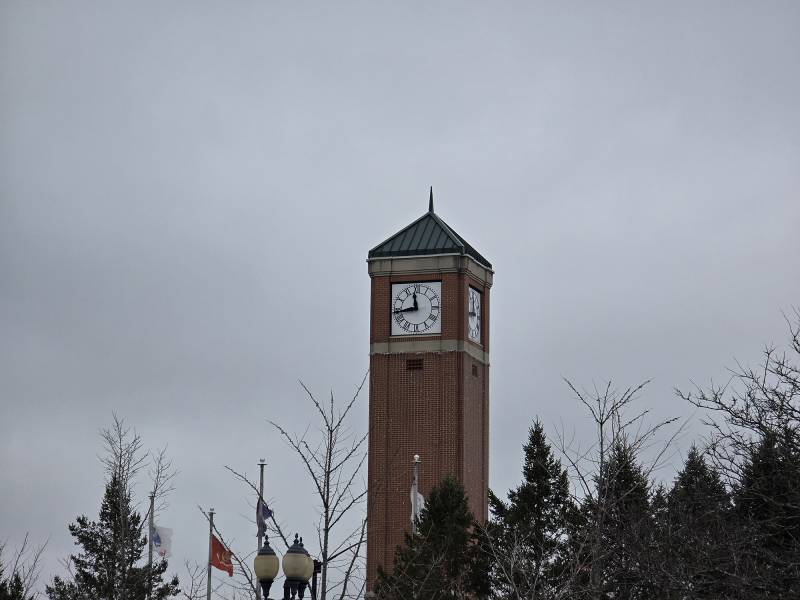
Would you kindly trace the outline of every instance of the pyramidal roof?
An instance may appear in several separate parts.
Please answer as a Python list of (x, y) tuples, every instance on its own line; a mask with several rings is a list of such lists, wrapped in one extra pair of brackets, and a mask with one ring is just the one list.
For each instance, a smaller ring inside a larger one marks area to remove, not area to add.
[(491, 269), (491, 264), (459, 235), (448, 226), (433, 210), (433, 195), (431, 190), (428, 212), (403, 229), (369, 251), (367, 260), (376, 258), (442, 254), (457, 254), (468, 255), (481, 265)]

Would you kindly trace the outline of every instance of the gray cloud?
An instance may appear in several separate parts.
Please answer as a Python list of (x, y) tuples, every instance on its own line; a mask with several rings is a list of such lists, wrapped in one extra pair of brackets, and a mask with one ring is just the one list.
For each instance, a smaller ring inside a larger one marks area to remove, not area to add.
[[(246, 547), (252, 532), (244, 491), (220, 466), (228, 463), (254, 472), (258, 457), (268, 457), (268, 492), (291, 528), (311, 533), (313, 499), (296, 463), (265, 424), (269, 417), (303, 430), (311, 414), (295, 381), (300, 377), (321, 394), (349, 395), (367, 367), (369, 284), (364, 261), (368, 249), (424, 212), (431, 183), (441, 216), (493, 262), (498, 272), (492, 298), (492, 486), (503, 491), (518, 479), (521, 443), (532, 415), (585, 436), (588, 426), (560, 378), (588, 385), (612, 378), (622, 386), (654, 377), (641, 402), (657, 416), (692, 413), (673, 396), (672, 387), (723, 377), (735, 357), (753, 363), (763, 343), (785, 338), (781, 311), (798, 304), (800, 118), (798, 77), (800, 11), (795, 3), (672, 3), (664, 6), (524, 3), (443, 5), (211, 3), (5, 3), (0, 8), (0, 473), (0, 538), (15, 542), (29, 529), (36, 540), (51, 536), (47, 572), (71, 549), (66, 524), (79, 513), (96, 514), (102, 489), (97, 432), (116, 410), (137, 427), (151, 447), (167, 443), (182, 473), (165, 522), (176, 530), (175, 557), (203, 561), (205, 529), (194, 504), (215, 505), (221, 526)], [(356, 424), (366, 425), (366, 395)], [(694, 424), (684, 443), (702, 431)]]

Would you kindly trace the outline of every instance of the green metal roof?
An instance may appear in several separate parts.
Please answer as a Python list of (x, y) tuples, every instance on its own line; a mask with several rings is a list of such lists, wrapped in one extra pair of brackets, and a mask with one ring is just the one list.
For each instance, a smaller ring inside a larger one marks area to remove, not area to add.
[(369, 251), (368, 259), (387, 257), (394, 257), (439, 254), (465, 254), (471, 257), (484, 266), (491, 269), (491, 264), (460, 236), (447, 225), (433, 210), (432, 190), (428, 212), (400, 231)]

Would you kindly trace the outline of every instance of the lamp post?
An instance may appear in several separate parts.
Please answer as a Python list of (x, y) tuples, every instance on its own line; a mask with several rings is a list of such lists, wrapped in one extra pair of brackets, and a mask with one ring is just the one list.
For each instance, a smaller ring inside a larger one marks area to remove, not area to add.
[[(302, 600), (309, 581), (313, 575), (312, 590), (312, 597), (316, 600), (316, 576), (322, 564), (312, 559), (302, 543), (302, 539), (296, 534), (292, 545), (283, 556), (282, 563), (285, 578), (283, 600), (293, 600), (297, 597)], [(271, 586), (278, 574), (279, 568), (279, 559), (265, 536), (264, 544), (260, 549), (254, 561), (254, 568), (256, 576), (263, 592), (263, 600), (269, 600), (268, 596)]]
[(314, 558), (313, 563), (313, 571), (311, 587), (311, 594), (312, 600), (317, 600), (317, 577), (321, 570), (322, 563)]

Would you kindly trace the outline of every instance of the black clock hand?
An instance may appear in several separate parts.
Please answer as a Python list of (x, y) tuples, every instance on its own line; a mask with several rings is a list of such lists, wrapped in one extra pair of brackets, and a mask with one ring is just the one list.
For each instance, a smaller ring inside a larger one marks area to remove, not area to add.
[(416, 310), (418, 309), (418, 305), (416, 295), (416, 293), (415, 292), (412, 296), (413, 302), (413, 309)]
[(418, 310), (418, 307), (414, 306), (410, 306), (412, 307), (408, 307), (401, 309), (395, 309), (394, 312), (395, 314), (400, 313), (414, 311)]

